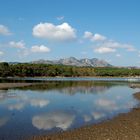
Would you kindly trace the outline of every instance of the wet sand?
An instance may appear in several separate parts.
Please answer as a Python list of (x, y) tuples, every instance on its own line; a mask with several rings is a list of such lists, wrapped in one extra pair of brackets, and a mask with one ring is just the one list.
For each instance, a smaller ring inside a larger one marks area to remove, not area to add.
[(33, 83), (0, 83), (0, 89), (11, 88), (19, 87), (23, 87), (33, 85)]
[[(30, 139), (35, 140), (140, 140), (140, 107), (132, 109), (133, 110), (128, 113), (123, 113), (116, 117), (111, 120), (108, 120), (104, 122), (98, 124), (90, 125), (92, 126), (87, 126), (73, 130), (64, 132), (58, 133), (52, 135), (44, 136), (35, 136)], [(134, 97), (140, 100), (140, 92), (134, 94)]]

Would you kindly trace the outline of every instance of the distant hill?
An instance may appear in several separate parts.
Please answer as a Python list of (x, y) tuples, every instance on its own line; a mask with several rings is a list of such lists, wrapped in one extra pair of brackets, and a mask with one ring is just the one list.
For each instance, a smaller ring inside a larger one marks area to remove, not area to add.
[(84, 66), (99, 67), (111, 67), (112, 65), (107, 62), (106, 61), (95, 58), (89, 59), (86, 58), (82, 59), (77, 59), (74, 57), (70, 57), (68, 58), (56, 60), (41, 60), (33, 61), (30, 63), (41, 64), (60, 64), (64, 65), (79, 66)]

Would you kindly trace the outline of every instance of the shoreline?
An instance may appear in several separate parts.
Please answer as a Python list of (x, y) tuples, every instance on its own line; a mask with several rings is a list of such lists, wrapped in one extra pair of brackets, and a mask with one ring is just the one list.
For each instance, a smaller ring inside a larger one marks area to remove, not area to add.
[[(115, 117), (110, 120), (107, 120), (98, 124), (90, 125), (91, 126), (86, 126), (72, 130), (63, 132), (60, 132), (55, 134), (36, 136), (29, 138), (31, 140), (140, 140), (140, 107), (135, 107), (137, 108), (133, 108), (130, 112), (126, 113), (122, 113)], [(136, 92), (138, 93), (134, 93), (133, 95), (136, 99), (140, 100), (140, 92)]]
[(140, 76), (75, 76), (71, 77), (61, 76), (39, 76), (29, 77), (31, 76), (27, 77), (26, 76), (24, 77), (14, 76), (16, 77), (0, 77), (0, 79), (9, 79), (16, 78), (14, 79), (19, 78), (140, 78)]
[(0, 83), (0, 90), (10, 88), (14, 88), (21, 87), (30, 86), (36, 83), (22, 83), (18, 82), (20, 83)]

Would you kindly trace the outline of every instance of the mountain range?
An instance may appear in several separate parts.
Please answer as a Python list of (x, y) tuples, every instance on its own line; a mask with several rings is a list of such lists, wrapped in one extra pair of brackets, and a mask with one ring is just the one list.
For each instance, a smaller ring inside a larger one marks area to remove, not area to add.
[(88, 58), (78, 59), (74, 57), (68, 57), (70, 58), (66, 58), (57, 60), (46, 60), (40, 59), (42, 60), (33, 61), (30, 63), (39, 64), (60, 64), (64, 65), (79, 66), (84, 66), (99, 67), (111, 67), (112, 65), (107, 62), (106, 61), (95, 58), (89, 59)]

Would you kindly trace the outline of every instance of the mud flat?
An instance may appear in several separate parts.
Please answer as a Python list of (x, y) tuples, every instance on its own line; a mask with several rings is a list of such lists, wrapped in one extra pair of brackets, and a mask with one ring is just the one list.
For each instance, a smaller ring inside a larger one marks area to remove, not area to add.
[[(116, 117), (111, 120), (107, 120), (107, 121), (89, 126), (84, 127), (69, 131), (58, 133), (46, 136), (35, 136), (28, 139), (37, 140), (140, 140), (140, 107), (138, 107), (133, 109), (128, 113), (123, 113)], [(140, 100), (140, 92), (134, 94), (134, 97)]]
[(19, 87), (23, 87), (33, 85), (33, 83), (0, 83), (0, 89), (11, 88)]

